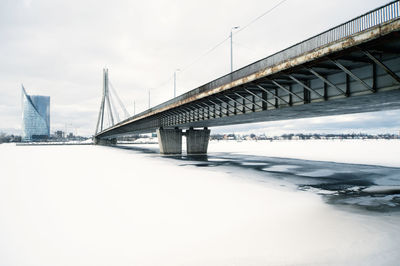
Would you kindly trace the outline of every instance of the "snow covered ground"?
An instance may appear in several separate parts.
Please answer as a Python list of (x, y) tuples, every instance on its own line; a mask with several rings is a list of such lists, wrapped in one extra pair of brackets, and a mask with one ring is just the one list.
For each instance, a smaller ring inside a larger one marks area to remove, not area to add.
[(265, 157), (269, 156), (344, 162), (400, 166), (386, 153), (397, 154), (399, 143), (394, 141), (377, 145), (350, 143), (346, 145), (336, 142), (332, 145), (288, 142), (243, 143), (211, 142), (209, 157), (174, 157), (157, 155), (157, 145), (131, 145), (116, 147), (90, 146), (30, 146), (0, 145), (0, 265), (397, 265), (400, 258), (398, 247), (400, 243), (400, 213), (395, 211), (383, 212), (338, 208), (333, 204), (326, 204), (322, 197), (310, 190), (301, 190), (285, 185), (291, 178), (302, 181), (289, 181), (295, 184), (308, 180), (328, 178), (338, 171), (364, 174), (371, 170), (381, 174), (370, 177), (369, 193), (378, 193), (383, 184), (374, 184), (383, 175), (392, 180), (391, 187), (397, 184), (399, 168), (363, 166), (337, 164)]

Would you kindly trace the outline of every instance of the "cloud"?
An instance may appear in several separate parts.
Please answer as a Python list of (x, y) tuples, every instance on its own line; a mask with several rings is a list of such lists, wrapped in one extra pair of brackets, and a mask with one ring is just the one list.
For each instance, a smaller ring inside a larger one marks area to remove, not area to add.
[(31, 6), (32, 2), (32, 0), (24, 0), (23, 3), (26, 8), (29, 8)]
[[(55, 125), (69, 123), (81, 126), (85, 132), (92, 132), (99, 106), (102, 84), (102, 67), (107, 66), (110, 70), (110, 79), (132, 114), (135, 100), (137, 113), (147, 108), (147, 91), (151, 89), (151, 101), (153, 106), (173, 97), (172, 75), (176, 68), (182, 69), (177, 76), (177, 93), (182, 94), (227, 73), (229, 69), (229, 42), (225, 43), (209, 55), (196, 60), (205, 51), (228, 36), (232, 25), (245, 25), (254, 18), (275, 5), (277, 1), (253, 0), (249, 2), (221, 0), (187, 1), (178, 0), (164, 1), (160, 0), (138, 1), (119, 0), (115, 1), (95, 0), (81, 1), (54, 0), (15, 0), (0, 1), (0, 34), (2, 38), (0, 45), (0, 74), (0, 103), (10, 106), (9, 111), (1, 114), (0, 128), (21, 122), (19, 112), (12, 113), (20, 103), (20, 84), (24, 82), (29, 93), (51, 96), (52, 121)], [(240, 45), (234, 45), (234, 67), (238, 68), (264, 57), (385, 3), (379, 0), (357, 1), (331, 1), (323, 4), (316, 0), (303, 1), (289, 1), (235, 36), (234, 41)], [(58, 111), (66, 106), (74, 106), (65, 110), (62, 114)], [(192, 63), (191, 68), (184, 67)], [(346, 3), (347, 9), (341, 8)], [(86, 126), (82, 121), (86, 119)]]

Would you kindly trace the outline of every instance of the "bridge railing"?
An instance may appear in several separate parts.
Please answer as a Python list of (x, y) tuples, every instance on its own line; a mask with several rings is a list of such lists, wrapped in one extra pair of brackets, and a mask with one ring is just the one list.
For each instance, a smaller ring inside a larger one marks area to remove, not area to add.
[(285, 50), (270, 57), (274, 63), (297, 56), (303, 53), (311, 51), (315, 49), (333, 42), (335, 42), (355, 34), (400, 17), (399, 8), (400, 10), (400, 1), (394, 1), (380, 8), (378, 8), (347, 22), (326, 31), (316, 36), (312, 37)]
[(208, 91), (231, 82), (231, 81), (240, 79), (265, 68), (271, 67), (277, 64), (291, 59), (329, 44), (339, 41), (352, 35), (374, 27), (390, 21), (396, 19), (400, 18), (400, 1), (396, 0), (387, 4), (387, 5), (377, 8), (351, 20), (301, 42), (274, 54), (235, 71), (212, 81), (206, 84), (177, 97), (136, 115), (135, 117), (139, 117), (153, 111), (173, 104), (202, 92)]
[(291, 59), (329, 44), (339, 41), (352, 35), (374, 27), (398, 18), (400, 17), (400, 1), (397, 0), (389, 3), (386, 5), (373, 10), (367, 13), (312, 37), (274, 54), (242, 68), (230, 74), (224, 76), (209, 83), (202, 87), (209, 89), (217, 87), (230, 82), (230, 81), (239, 79), (256, 72), (264, 68), (271, 67), (277, 64)]

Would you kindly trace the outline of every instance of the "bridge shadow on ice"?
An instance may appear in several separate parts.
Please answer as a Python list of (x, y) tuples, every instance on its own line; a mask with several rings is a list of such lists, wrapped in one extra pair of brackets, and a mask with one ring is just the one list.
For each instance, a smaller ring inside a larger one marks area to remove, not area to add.
[(322, 196), (327, 203), (341, 206), (354, 207), (365, 210), (382, 212), (395, 211), (400, 211), (400, 168), (340, 163), (302, 160), (296, 159), (280, 158), (233, 153), (210, 153), (206, 155), (160, 155), (157, 148), (129, 145), (118, 145), (112, 147), (137, 152), (151, 154), (157, 157), (171, 159), (179, 162), (179, 166), (212, 167), (218, 167), (228, 173), (236, 172), (240, 176), (256, 179), (261, 182), (274, 182), (282, 186), (293, 187), (300, 190), (313, 192)]

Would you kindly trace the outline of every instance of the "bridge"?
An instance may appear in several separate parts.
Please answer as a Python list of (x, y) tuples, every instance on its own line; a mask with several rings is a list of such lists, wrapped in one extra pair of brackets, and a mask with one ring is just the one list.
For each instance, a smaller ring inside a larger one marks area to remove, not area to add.
[[(187, 154), (206, 153), (210, 132), (208, 128), (217, 126), (292, 119), (396, 109), (400, 109), (400, 1), (394, 1), (279, 52), (260, 60), (138, 114), (119, 122), (114, 123), (110, 101), (107, 69), (104, 75), (103, 96), (94, 139), (95, 144), (105, 144), (116, 143), (116, 138), (120, 136), (144, 133), (157, 132), (161, 154), (182, 153), (182, 136), (186, 136)], [(111, 126), (104, 128), (104, 113), (107, 108), (112, 120)]]

